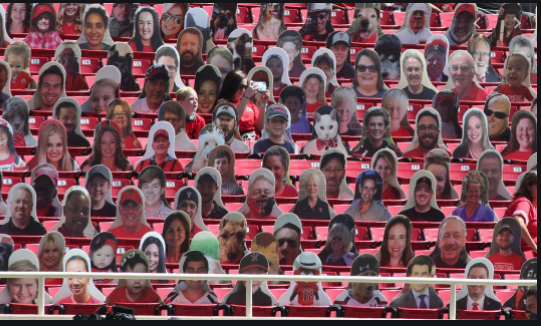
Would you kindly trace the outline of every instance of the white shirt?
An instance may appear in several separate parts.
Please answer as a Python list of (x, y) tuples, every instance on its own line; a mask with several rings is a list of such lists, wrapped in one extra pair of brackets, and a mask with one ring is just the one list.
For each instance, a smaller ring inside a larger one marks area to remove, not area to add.
[(179, 134), (176, 135), (175, 140), (175, 150), (178, 151), (196, 151), (196, 147), (192, 141), (189, 138), (187, 134), (183, 129)]
[(235, 138), (231, 144), (226, 144), (236, 153), (243, 153), (250, 152), (250, 149), (248, 145), (242, 141)]
[(414, 290), (412, 290), (412, 292), (415, 298), (417, 304), (417, 308), (421, 306), (421, 300), (420, 296), (423, 295), (425, 295), (424, 301), (426, 304), (427, 308), (430, 308), (430, 296), (428, 286), (423, 293), (419, 293)]
[(469, 296), (468, 295), (467, 306), (467, 310), (471, 311), (474, 310), (474, 303), (476, 303), (480, 306), (478, 306), (478, 310), (482, 311), (484, 308), (485, 295), (484, 295), (477, 301), (473, 301), (473, 299)]
[(133, 112), (142, 113), (158, 113), (158, 111), (154, 111), (150, 110), (150, 109), (147, 102), (147, 98), (146, 97), (144, 98), (140, 98), (135, 101), (132, 105), (132, 110)]
[[(209, 292), (205, 293), (205, 295), (195, 302), (190, 301), (184, 296), (182, 291), (178, 291), (178, 295), (172, 302), (172, 304), (185, 305), (209, 305), (216, 304), (218, 301), (216, 297), (213, 293)], [(209, 301), (209, 296), (213, 297), (214, 302), (213, 303), (210, 299)]]

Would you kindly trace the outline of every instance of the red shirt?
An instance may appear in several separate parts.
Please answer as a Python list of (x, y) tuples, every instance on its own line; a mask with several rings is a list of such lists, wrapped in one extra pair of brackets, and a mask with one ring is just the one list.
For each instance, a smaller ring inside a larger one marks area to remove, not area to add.
[(519, 255), (515, 253), (509, 256), (504, 256), (499, 253), (492, 255), (488, 258), (493, 264), (496, 271), (520, 271), (524, 262), (524, 258)]
[[(111, 293), (107, 299), (107, 303), (110, 304), (128, 303), (132, 302), (128, 298), (126, 292), (126, 287), (121, 287), (116, 289)], [(161, 303), (161, 299), (157, 293), (151, 288), (145, 287), (142, 291), (142, 296), (134, 303)]]
[(307, 102), (307, 112), (312, 113), (314, 113), (317, 109), (323, 105), (324, 104), (322, 104), (318, 102), (317, 102), (313, 104), (308, 104)]
[(75, 26), (76, 26), (75, 24), (69, 25), (64, 22), (62, 25), (62, 34), (65, 35), (76, 35)]
[(286, 84), (280, 83), (280, 87), (278, 89), (274, 88), (273, 91), (273, 96), (275, 97), (279, 97), (281, 92), (282, 92), (282, 91), (286, 86)]
[[(248, 132), (255, 131), (255, 123), (259, 118), (260, 112), (257, 106), (253, 102), (249, 101), (247, 105), (243, 115), (240, 120), (239, 127), (239, 131), (242, 133)], [(239, 102), (233, 103), (237, 108), (240, 102)]]
[(90, 299), (86, 302), (82, 303), (80, 302), (76, 302), (73, 300), (73, 296), (69, 296), (59, 301), (57, 304), (100, 304), (104, 303), (90, 296)]
[(401, 126), (396, 132), (392, 132), (392, 137), (412, 137), (413, 135), (412, 133), (403, 127)]
[(133, 135), (131, 135), (129, 136), (123, 140), (122, 147), (125, 149), (140, 149), (143, 147), (138, 139), (138, 138)]
[(533, 151), (522, 152), (518, 150), (504, 156), (505, 161), (506, 160), (517, 161), (528, 161), (531, 157), (533, 153)]
[(135, 233), (129, 233), (125, 230), (123, 225), (120, 226), (108, 231), (108, 232), (113, 234), (118, 239), (141, 239), (145, 234), (149, 232), (153, 232), (154, 230), (148, 226), (144, 225), (142, 225), (141, 229), (139, 232)]
[[(509, 218), (517, 216), (521, 217), (524, 221), (531, 236), (537, 245), (537, 210), (529, 200), (525, 197), (519, 197), (515, 198), (509, 206), (504, 216)], [(522, 240), (522, 251), (524, 252), (532, 249)]]
[[(425, 155), (419, 146), (418, 148), (412, 150), (404, 154), (404, 157), (407, 158), (425, 158), (426, 153)], [(450, 153), (447, 154), (451, 155)]]
[(384, 200), (399, 200), (400, 195), (399, 197), (400, 192), (394, 188), (395, 187), (389, 185), (385, 191), (384, 190), (382, 196)]
[(183, 172), (184, 169), (180, 161), (176, 159), (170, 158), (168, 155), (168, 159), (166, 161), (159, 165), (157, 165), (153, 158), (144, 160), (137, 166), (136, 171), (136, 172), (140, 172), (144, 170), (147, 167), (153, 165), (159, 166), (164, 172)]
[(287, 183), (284, 187), (283, 192), (279, 195), (278, 195), (275, 197), (282, 198), (297, 198), (298, 196), (298, 191), (292, 186), (288, 184)]
[(505, 84), (507, 85), (503, 85), (499, 90), (499, 93), (508, 96), (508, 97), (512, 103), (523, 102), (531, 102), (535, 99), (534, 98), (530, 91), (528, 87), (522, 85), (518, 88), (513, 88), (509, 85)]
[(69, 91), (77, 91), (88, 90), (89, 88), (88, 84), (87, 83), (81, 74), (78, 73), (73, 71), (69, 71), (69, 73), (67, 73), (66, 84), (66, 90)]
[[(462, 98), (459, 99), (462, 101), (486, 101), (488, 96), (488, 95), (485, 89), (480, 88), (474, 83), (466, 96)], [(457, 93), (456, 87), (455, 89), (452, 90), (456, 93)]]
[(129, 44), (133, 51), (136, 52), (145, 52), (149, 53), (151, 52), (155, 52), (152, 46), (150, 45), (144, 46), (142, 50), (142, 51), (137, 50), (137, 48), (135, 42), (130, 42)]
[(19, 73), (19, 74), (14, 80), (12, 77), (11, 84), (11, 89), (19, 90), (22, 89), (27, 89), (31, 83), (32, 81), (32, 77), (26, 72), (23, 71)]
[(203, 117), (202, 117), (198, 114), (196, 114), (194, 121), (190, 121), (186, 120), (186, 134), (187, 132), (189, 138), (193, 140), (195, 140), (199, 139), (199, 135), (201, 130), (205, 125), (206, 127), (206, 123)]

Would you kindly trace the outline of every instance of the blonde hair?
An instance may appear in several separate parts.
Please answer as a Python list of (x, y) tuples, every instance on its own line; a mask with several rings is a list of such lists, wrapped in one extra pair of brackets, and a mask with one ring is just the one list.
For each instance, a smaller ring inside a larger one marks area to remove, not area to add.
[(30, 64), (31, 50), (27, 43), (20, 41), (18, 41), (11, 44), (7, 47), (5, 51), (4, 58), (7, 63), (10, 54), (19, 57), (24, 57), (24, 69), (25, 71), (29, 68)]
[[(58, 248), (60, 252), (62, 250), (61, 249), (55, 238), (50, 232), (49, 234), (45, 235), (45, 239), (43, 245), (40, 249), (40, 253), (39, 251), (40, 256), (38, 257), (40, 262), (40, 270), (42, 269), (41, 266), (42, 264), (41, 257), (46, 249), (51, 249)], [(59, 259), (59, 264), (56, 268), (57, 270), (62, 271), (63, 269), (62, 263), (62, 259)], [(61, 255), (63, 255), (63, 252), (61, 252)]]
[(197, 96), (197, 93), (194, 88), (190, 87), (186, 87), (179, 89), (176, 94), (177, 101), (183, 101), (189, 96), (191, 92), (194, 92)]
[(61, 160), (59, 164), (59, 171), (74, 171), (74, 164), (68, 151), (67, 136), (66, 130), (60, 125), (55, 123), (50, 123), (45, 126), (42, 131), (39, 135), (38, 150), (37, 154), (38, 160), (36, 166), (49, 163), (47, 160), (47, 143), (52, 135), (58, 134), (62, 140), (63, 150), (63, 155)]
[(400, 123), (401, 127), (407, 130), (413, 137), (414, 131), (410, 124), (408, 120), (407, 112), (409, 103), (409, 99), (407, 95), (403, 90), (399, 89), (391, 89), (383, 96), (382, 101), (382, 107), (391, 115), (389, 111), (388, 107), (395, 103), (399, 103), (400, 107), (404, 109), (405, 113), (403, 118)]
[(331, 244), (334, 236), (338, 230), (342, 230), (342, 253), (344, 254), (350, 252), (353, 246), (353, 236), (351, 230), (349, 230), (347, 226), (341, 223), (335, 223), (331, 228), (328, 233), (326, 245), (326, 248), (329, 249), (331, 248)]
[[(85, 4), (82, 3), (78, 3), (78, 14), (76, 15), (74, 23), (75, 27), (75, 33), (78, 35), (82, 33), (82, 26), (83, 16)], [(58, 12), (57, 21), (57, 31), (62, 34), (63, 34), (63, 25), (65, 13), (65, 8), (67, 4), (68, 3), (60, 3), (59, 14)]]
[(36, 266), (31, 262), (28, 260), (21, 260), (12, 264), (8, 267), (8, 271), (13, 272), (37, 272), (38, 270), (37, 266)]
[(488, 181), (486, 176), (479, 171), (472, 171), (464, 178), (463, 183), (463, 190), (461, 199), (462, 203), (467, 203), (468, 201), (467, 195), (468, 189), (471, 184), (481, 184), (481, 200), (483, 205), (488, 204)]
[(319, 74), (309, 74), (304, 80), (302, 85), (303, 91), (305, 88), (307, 83), (309, 79), (316, 78), (319, 82), (320, 84), (317, 96), (317, 100), (319, 104), (326, 105), (327, 103), (325, 97), (325, 89), (326, 85), (324, 85), (324, 82)]

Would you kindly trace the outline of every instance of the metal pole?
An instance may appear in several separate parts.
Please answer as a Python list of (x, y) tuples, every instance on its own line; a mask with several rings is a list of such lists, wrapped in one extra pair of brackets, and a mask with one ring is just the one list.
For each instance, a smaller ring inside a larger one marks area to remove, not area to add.
[(251, 277), (246, 283), (246, 317), (248, 318), (252, 318), (252, 314), (253, 314), (252, 310), (253, 300), (252, 291), (253, 281)]
[(457, 287), (456, 283), (452, 283), (454, 284), (451, 284), (451, 290), (449, 314), (449, 319), (452, 320), (456, 320), (456, 313), (457, 309), (456, 304), (456, 297)]
[(45, 314), (45, 278), (43, 277), (39, 277), (38, 280), (39, 295), (38, 298), (39, 302), (38, 305), (38, 315), (40, 316), (44, 316)]

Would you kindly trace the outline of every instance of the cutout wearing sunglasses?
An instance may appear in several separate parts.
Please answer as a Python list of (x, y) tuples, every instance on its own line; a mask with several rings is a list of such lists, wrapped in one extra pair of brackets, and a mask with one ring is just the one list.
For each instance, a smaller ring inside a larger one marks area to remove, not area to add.
[(488, 118), (492, 116), (494, 114), (496, 118), (501, 120), (505, 119), (509, 117), (509, 115), (503, 112), (495, 111), (491, 110), (487, 108), (487, 109), (484, 110), (484, 112), (487, 117)]
[(163, 20), (163, 22), (168, 22), (172, 19), (175, 19), (173, 20), (175, 24), (179, 25), (183, 24), (184, 20), (184, 17), (180, 16), (174, 16), (168, 13), (164, 13), (162, 18)]
[(377, 67), (375, 65), (367, 66), (363, 65), (359, 65), (358, 67), (357, 65), (357, 71), (363, 73), (367, 71), (367, 70), (371, 73), (376, 73), (377, 71)]

